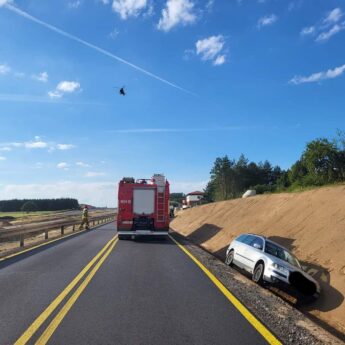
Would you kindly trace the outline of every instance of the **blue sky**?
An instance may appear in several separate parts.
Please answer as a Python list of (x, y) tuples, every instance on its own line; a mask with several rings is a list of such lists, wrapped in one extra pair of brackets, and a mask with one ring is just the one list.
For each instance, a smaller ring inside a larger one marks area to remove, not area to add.
[[(266, 159), (287, 169), (299, 157), (306, 142), (320, 136), (333, 137), (337, 129), (344, 129), (345, 45), (345, 3), (341, 0), (210, 0), (50, 0), (0, 0), (0, 199), (30, 197), (52, 197), (69, 196), (100, 206), (116, 205), (116, 184), (122, 176), (149, 177), (156, 172), (164, 172), (172, 184), (172, 190), (186, 192), (203, 188), (209, 177), (209, 172), (216, 157), (226, 155), (236, 159), (243, 152), (250, 160), (261, 161)], [(127, 97), (120, 97), (116, 88), (126, 85)]]

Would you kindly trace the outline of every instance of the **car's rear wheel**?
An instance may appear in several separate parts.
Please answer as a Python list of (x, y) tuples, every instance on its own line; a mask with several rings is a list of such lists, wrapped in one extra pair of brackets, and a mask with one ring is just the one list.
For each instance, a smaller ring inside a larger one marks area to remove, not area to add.
[(234, 251), (232, 249), (227, 255), (225, 261), (226, 265), (231, 266), (233, 266)]
[(254, 271), (252, 276), (252, 280), (256, 283), (259, 284), (263, 284), (264, 265), (264, 263), (260, 262), (255, 266)]

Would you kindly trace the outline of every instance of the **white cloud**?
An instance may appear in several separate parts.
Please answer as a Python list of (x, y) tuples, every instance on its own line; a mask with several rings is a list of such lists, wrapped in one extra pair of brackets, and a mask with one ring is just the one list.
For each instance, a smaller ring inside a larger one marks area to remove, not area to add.
[(80, 83), (73, 81), (62, 81), (57, 85), (56, 90), (59, 91), (63, 93), (72, 93), (80, 89)]
[(49, 77), (47, 72), (42, 72), (36, 75), (33, 75), (32, 78), (38, 81), (46, 83), (47, 82)]
[(208, 60), (212, 60), (214, 65), (220, 65), (224, 63), (226, 58), (226, 54), (221, 54), (224, 48), (225, 42), (223, 35), (216, 36), (211, 36), (207, 38), (200, 40), (196, 41), (196, 54), (201, 56), (201, 59), (205, 61)]
[(2, 156), (0, 156), (0, 161), (2, 161), (6, 160), (6, 157)]
[(90, 167), (90, 165), (81, 161), (77, 162), (75, 164), (80, 167), (86, 168)]
[(103, 172), (87, 172), (84, 176), (88, 178), (99, 177), (107, 175)]
[(58, 163), (56, 167), (59, 169), (68, 170), (69, 166), (69, 164), (65, 162), (62, 162)]
[(339, 21), (343, 15), (342, 10), (340, 8), (336, 8), (331, 11), (330, 11), (326, 17), (323, 21), (326, 24), (331, 24), (335, 23)]
[(213, 64), (216, 65), (220, 65), (224, 64), (226, 60), (226, 56), (224, 55), (220, 55), (214, 60)]
[(147, 4), (147, 0), (113, 0), (112, 7), (113, 11), (117, 12), (120, 16), (121, 18), (125, 20), (129, 17), (135, 17), (137, 16), (146, 8)]
[(75, 147), (75, 145), (69, 144), (57, 144), (57, 149), (60, 150), (67, 150), (71, 149)]
[(313, 74), (309, 76), (294, 76), (290, 81), (290, 83), (296, 85), (300, 84), (305, 83), (319, 82), (323, 80), (332, 79), (336, 78), (342, 75), (345, 71), (345, 63), (344, 65), (337, 67), (333, 69), (329, 69), (329, 70), (316, 73)]
[(0, 0), (0, 7), (3, 6), (8, 3), (12, 2), (12, 0)]
[(48, 143), (38, 140), (39, 141), (27, 142), (25, 144), (24, 143), (25, 147), (25, 148), (32, 149), (41, 149), (48, 148)]
[(278, 19), (278, 17), (274, 14), (270, 14), (272, 15), (269, 15), (262, 17), (258, 20), (257, 26), (259, 29), (265, 26), (271, 25), (275, 23)]
[(338, 23), (344, 14), (340, 8), (335, 8), (326, 15), (326, 16), (319, 24), (302, 29), (301, 34), (303, 36), (309, 35), (310, 36), (316, 36), (315, 41), (318, 42), (326, 42), (332, 37), (345, 29), (345, 22)]
[(72, 1), (68, 3), (68, 7), (71, 9), (76, 9), (80, 7), (81, 3), (81, 1), (79, 0), (75, 0), (77, 1)]
[(46, 142), (42, 140), (39, 136), (34, 136), (34, 140), (23, 142), (22, 142), (0, 143), (0, 151), (10, 151), (13, 149), (25, 148), (28, 149), (46, 149), (50, 152), (51, 152), (57, 149), (58, 150), (67, 150), (75, 147), (74, 145), (70, 144), (57, 144), (53, 142)]
[(0, 75), (5, 75), (10, 74), (16, 78), (21, 78), (25, 77), (25, 73), (13, 70), (11, 67), (6, 64), (0, 64)]
[(62, 97), (63, 95), (63, 94), (57, 91), (49, 91), (48, 94), (49, 97), (53, 99), (57, 99)]
[(0, 75), (4, 75), (8, 74), (11, 70), (11, 69), (8, 65), (4, 64), (0, 64)]
[(49, 91), (48, 94), (50, 98), (60, 98), (66, 93), (73, 93), (79, 90), (80, 90), (80, 84), (79, 82), (71, 81), (62, 81), (55, 87), (57, 88), (53, 91)]
[(328, 40), (333, 36), (342, 31), (345, 29), (345, 24), (335, 24), (332, 28), (319, 34), (316, 39), (317, 42), (327, 41)]
[(195, 4), (190, 0), (168, 0), (165, 7), (162, 11), (162, 16), (159, 21), (157, 26), (159, 30), (168, 31), (174, 27), (178, 25), (185, 25), (194, 23), (198, 19), (194, 9)]
[(302, 36), (309, 35), (313, 34), (315, 31), (315, 26), (309, 26), (311, 27), (306, 27), (301, 30), (301, 34)]
[(0, 185), (0, 194), (2, 199), (12, 199), (17, 198), (21, 199), (26, 198), (57, 198), (66, 197), (77, 198), (80, 203), (85, 203), (97, 206), (104, 206), (115, 207), (117, 204), (117, 183), (112, 182), (103, 182), (81, 183), (69, 181), (57, 181), (53, 183), (24, 184)]

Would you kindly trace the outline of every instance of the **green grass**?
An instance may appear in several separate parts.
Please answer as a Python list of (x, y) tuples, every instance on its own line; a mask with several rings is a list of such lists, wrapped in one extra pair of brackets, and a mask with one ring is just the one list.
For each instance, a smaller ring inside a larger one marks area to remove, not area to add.
[(306, 191), (319, 189), (326, 188), (330, 188), (334, 187), (345, 186), (345, 183), (343, 182), (338, 182), (340, 183), (325, 184), (327, 185), (317, 186), (293, 186), (293, 185), (285, 189), (276, 190), (276, 191), (272, 193), (295, 193), (302, 192)]
[(0, 212), (0, 217), (13, 217), (17, 219), (19, 218), (28, 217), (35, 217), (45, 215), (53, 214), (54, 213), (58, 213), (55, 211), (35, 211), (37, 212), (32, 212), (28, 213), (24, 212)]

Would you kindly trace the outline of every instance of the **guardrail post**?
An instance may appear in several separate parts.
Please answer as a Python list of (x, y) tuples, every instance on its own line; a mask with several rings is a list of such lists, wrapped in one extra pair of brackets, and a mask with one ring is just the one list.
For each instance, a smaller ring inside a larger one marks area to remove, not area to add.
[(24, 234), (21, 234), (20, 237), (20, 247), (24, 247)]
[(74, 224), (72, 230), (74, 233), (75, 229), (75, 225)]
[(61, 235), (64, 235), (64, 226), (61, 226)]
[(48, 239), (48, 230), (45, 230), (45, 239)]

